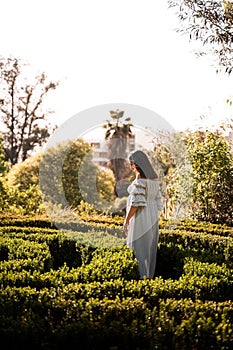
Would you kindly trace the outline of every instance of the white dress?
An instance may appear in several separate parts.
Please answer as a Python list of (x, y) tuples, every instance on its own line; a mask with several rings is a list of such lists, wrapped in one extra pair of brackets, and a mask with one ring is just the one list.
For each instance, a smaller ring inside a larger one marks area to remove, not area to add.
[(140, 274), (140, 278), (144, 279), (144, 276), (148, 278), (153, 278), (155, 270), (156, 262), (157, 250), (159, 235), (159, 228), (158, 224), (159, 216), (158, 211), (163, 209), (161, 198), (160, 185), (158, 181), (148, 179), (136, 178), (128, 188), (128, 193), (126, 213), (126, 216), (131, 206), (139, 206), (135, 214), (130, 220), (128, 228), (127, 245), (130, 249), (134, 249), (136, 257), (138, 261)]

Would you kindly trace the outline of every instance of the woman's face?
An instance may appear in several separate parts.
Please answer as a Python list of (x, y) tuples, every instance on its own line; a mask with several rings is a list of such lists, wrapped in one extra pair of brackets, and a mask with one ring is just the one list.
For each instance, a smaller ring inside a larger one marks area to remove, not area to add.
[(130, 161), (130, 165), (131, 169), (133, 172), (137, 172), (136, 166), (135, 165), (133, 161)]

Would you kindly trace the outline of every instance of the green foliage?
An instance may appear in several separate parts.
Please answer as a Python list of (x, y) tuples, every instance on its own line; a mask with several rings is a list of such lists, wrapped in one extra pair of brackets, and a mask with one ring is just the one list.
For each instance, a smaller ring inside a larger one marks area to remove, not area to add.
[(108, 172), (101, 171), (93, 162), (92, 156), (92, 150), (89, 144), (81, 139), (74, 141), (69, 141), (59, 144), (55, 147), (47, 149), (43, 155), (40, 165), (40, 186), (46, 202), (50, 202), (55, 205), (59, 205), (63, 208), (69, 207), (73, 209), (77, 208), (81, 201), (83, 200), (97, 208), (106, 209), (106, 202), (108, 206), (113, 194), (113, 176)]
[(160, 139), (155, 143), (154, 154), (159, 164), (164, 172), (164, 178), (165, 184), (164, 188), (165, 200), (165, 217), (175, 219), (193, 218), (202, 221), (232, 225), (233, 209), (233, 156), (230, 144), (225, 136), (219, 130), (213, 131), (205, 131), (199, 130), (194, 132), (188, 131), (185, 133), (177, 133), (169, 135), (163, 144)]
[[(59, 145), (57, 148), (48, 150), (44, 155), (40, 153), (30, 157), (23, 162), (14, 165), (6, 175), (6, 181), (5, 190), (6, 198), (4, 199), (5, 209), (12, 214), (24, 215), (33, 214), (42, 214), (45, 210), (41, 189), (45, 195), (45, 201), (58, 206), (69, 206), (73, 209), (78, 207), (83, 198), (98, 208), (100, 206), (106, 210), (114, 198), (113, 189), (114, 178), (111, 170), (104, 170), (97, 168), (92, 161), (91, 149), (89, 145), (81, 139), (76, 141), (70, 141), (65, 144)], [(82, 165), (82, 171), (79, 170)], [(60, 178), (57, 176), (60, 172)]]
[(5, 154), (3, 144), (3, 138), (1, 132), (0, 134), (0, 178), (4, 175), (7, 169), (7, 163), (5, 161)]
[(39, 187), (39, 164), (41, 157), (41, 153), (30, 157), (23, 162), (14, 165), (6, 174), (4, 178), (5, 194), (3, 212), (8, 213), (19, 215), (40, 214), (44, 212), (41, 193)]
[(190, 40), (198, 40), (202, 45), (202, 49), (198, 50), (199, 55), (210, 53), (218, 60), (217, 64), (221, 69), (225, 69), (226, 72), (230, 74), (233, 68), (232, 61), (232, 51), (233, 53), (232, 45), (233, 5), (232, 1), (228, 0), (203, 1), (197, 0), (169, 0), (170, 7), (176, 7), (178, 10), (177, 14), (180, 21), (180, 26), (178, 31), (189, 36)]
[(127, 280), (135, 279), (139, 279), (139, 273), (137, 260), (135, 258), (134, 253), (124, 246), (119, 249), (113, 248), (108, 250), (98, 249), (93, 253), (92, 258), (88, 265), (84, 265), (81, 267), (76, 269), (72, 269), (66, 276), (66, 281), (75, 281), (83, 283), (95, 282), (102, 282), (106, 280), (112, 280), (120, 278)]
[(181, 132), (175, 132), (173, 133), (169, 133), (158, 135), (157, 139), (154, 142), (153, 156), (155, 160), (154, 165), (156, 170), (158, 169), (160, 179), (163, 185), (162, 187), (163, 195), (165, 198), (165, 218), (171, 219), (172, 218), (180, 219), (189, 217), (190, 200), (192, 188), (192, 179), (191, 175), (192, 171), (192, 167), (187, 152), (187, 148), (185, 144), (185, 133)]
[[(90, 147), (81, 140), (73, 144), (73, 142), (69, 141), (59, 144), (55, 147), (47, 149), (44, 153), (40, 165), (40, 185), (45, 201), (54, 204), (60, 204), (65, 207), (69, 204), (75, 206), (81, 199), (80, 191), (78, 191), (78, 169), (84, 156), (90, 151)], [(71, 147), (74, 151), (68, 158), (67, 155)], [(71, 193), (71, 199), (69, 196), (69, 189)], [(68, 174), (71, 175), (66, 179)], [(67, 200), (65, 199), (67, 194)], [(65, 190), (63, 187), (64, 184)]]
[(52, 266), (52, 262), (51, 257), (47, 243), (38, 243), (27, 241), (23, 239), (19, 238), (0, 237), (1, 253), (4, 247), (5, 249), (5, 254), (1, 256), (0, 267), (0, 271), (5, 275), (14, 271), (20, 271), (24, 270), (29, 271), (46, 271)]
[[(5, 224), (10, 222), (10, 217), (4, 216), (1, 221), (0, 235), (0, 332), (2, 341), (7, 343), (9, 348), (14, 348), (15, 342), (22, 348), (49, 349), (64, 349), (68, 341), (76, 348), (85, 343), (85, 349), (180, 349), (188, 347), (194, 349), (225, 349), (232, 347), (233, 323), (233, 298), (232, 294), (233, 282), (233, 238), (225, 236), (233, 231), (231, 227), (189, 221), (178, 223), (165, 221), (161, 223), (158, 262), (160, 274), (152, 280), (140, 280), (137, 262), (133, 252), (125, 246), (125, 240), (109, 234), (105, 231), (97, 232), (91, 220), (92, 230), (87, 232), (80, 232), (54, 229), (47, 219), (27, 217), (24, 224), (22, 218), (12, 217), (11, 224), (18, 223), (18, 227)], [(178, 270), (171, 276), (168, 272), (176, 267)], [(99, 222), (104, 221), (104, 216), (100, 216)], [(113, 216), (109, 222), (119, 219)]]
[(8, 187), (4, 178), (0, 176), (0, 212), (4, 212), (4, 211), (8, 210)]
[(193, 219), (187, 219), (183, 220), (179, 220), (181, 221), (175, 220), (166, 220), (160, 221), (160, 228), (174, 231), (175, 230), (182, 231), (185, 233), (191, 232), (195, 233), (199, 233), (201, 234), (203, 233), (210, 234), (227, 237), (233, 237), (233, 228), (228, 226), (225, 224), (213, 224), (205, 222), (198, 221)]
[(0, 227), (6, 227), (13, 226), (18, 228), (22, 227), (39, 228), (54, 228), (54, 227), (50, 219), (46, 216), (38, 215), (34, 215), (33, 217), (29, 215), (14, 215), (7, 213), (1, 213), (0, 218)]
[(21, 192), (28, 190), (30, 187), (35, 186), (39, 186), (39, 165), (42, 157), (42, 153), (37, 153), (37, 154), (30, 157), (23, 162), (15, 164), (9, 171), (6, 175), (7, 181), (8, 181), (8, 185), (11, 187), (15, 186)]
[(4, 176), (5, 174), (7, 169), (7, 165), (5, 161), (5, 157), (2, 140), (2, 136), (0, 132), (0, 212), (1, 212), (7, 207), (6, 203), (7, 195), (7, 187), (6, 182)]
[(223, 223), (232, 224), (233, 210), (233, 156), (230, 145), (227, 142), (224, 136), (218, 131), (213, 132), (207, 131), (198, 131), (187, 136), (187, 146), (189, 155), (192, 165), (193, 188), (192, 193), (193, 213), (194, 217), (200, 220), (215, 223)]
[[(104, 169), (98, 168), (97, 170), (96, 187), (100, 197), (101, 198), (106, 201), (109, 202), (109, 209), (111, 209), (111, 202), (115, 200), (114, 189), (114, 183), (115, 179), (113, 173), (110, 169)], [(107, 205), (103, 208), (107, 211)]]
[(44, 210), (41, 193), (38, 185), (30, 185), (28, 189), (20, 191), (17, 186), (7, 187), (7, 191), (4, 210), (2, 211), (5, 212), (10, 213), (14, 215), (27, 215), (40, 214), (44, 212)]

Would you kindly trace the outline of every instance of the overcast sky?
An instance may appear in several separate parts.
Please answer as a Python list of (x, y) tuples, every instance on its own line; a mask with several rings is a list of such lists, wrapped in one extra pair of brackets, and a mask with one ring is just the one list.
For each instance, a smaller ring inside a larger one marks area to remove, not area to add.
[(226, 104), (226, 99), (233, 96), (233, 75), (217, 74), (209, 58), (197, 59), (192, 51), (194, 46), (185, 38), (175, 31), (178, 24), (176, 16), (168, 8), (166, 0), (97, 0), (59, 0), (8, 0), (1, 2), (1, 18), (0, 23), (1, 41), (1, 55), (21, 58), (29, 62), (33, 70), (45, 71), (51, 79), (60, 80), (60, 87), (48, 98), (48, 105), (56, 112), (53, 118), (53, 122), (60, 125), (79, 112), (103, 104), (120, 103), (137, 105), (151, 110), (165, 118), (176, 129), (192, 128), (200, 124), (200, 115), (208, 115), (208, 124), (215, 124), (221, 119), (232, 117), (232, 107)]

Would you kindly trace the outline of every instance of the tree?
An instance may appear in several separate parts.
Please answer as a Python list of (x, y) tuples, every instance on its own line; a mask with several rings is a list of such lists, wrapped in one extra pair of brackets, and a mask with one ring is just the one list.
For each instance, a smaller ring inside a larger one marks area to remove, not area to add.
[(95, 206), (96, 210), (107, 209), (105, 205), (110, 206), (110, 202), (114, 199), (113, 190), (113, 175), (106, 171), (102, 171), (93, 163), (93, 155), (91, 146), (81, 138), (76, 140), (68, 140), (60, 143), (53, 147), (48, 148), (43, 154), (40, 164), (40, 186), (45, 202), (50, 203), (54, 206), (59, 206), (63, 209), (71, 207), (74, 211), (83, 199), (89, 204)]
[(53, 130), (46, 120), (47, 114), (52, 112), (45, 113), (43, 109), (43, 102), (49, 91), (56, 89), (58, 82), (54, 82), (49, 80), (44, 72), (36, 75), (33, 82), (29, 82), (29, 77), (25, 77), (23, 69), (28, 65), (17, 58), (6, 58), (0, 57), (0, 81), (1, 85), (0, 108), (1, 118), (4, 125), (3, 139), (5, 155), (5, 159), (13, 165), (20, 161), (24, 161), (36, 148), (42, 146), (47, 140)]
[(117, 110), (115, 111), (110, 110), (110, 115), (113, 121), (106, 120), (107, 123), (102, 126), (106, 129), (105, 136), (105, 140), (108, 140), (109, 166), (113, 173), (116, 181), (115, 192), (116, 196), (123, 197), (125, 194), (125, 186), (122, 181), (127, 177), (129, 173), (128, 160), (127, 162), (128, 155), (130, 148), (129, 144), (129, 140), (134, 137), (132, 130), (133, 124), (130, 123), (131, 118), (129, 117), (125, 118), (125, 120), (122, 120), (124, 116), (124, 111)]
[(6, 163), (4, 159), (4, 152), (3, 148), (2, 137), (0, 133), (0, 211), (2, 211), (7, 207), (6, 203), (7, 193), (7, 187), (5, 181), (5, 175), (7, 168)]
[(199, 220), (202, 220), (214, 223), (228, 224), (232, 225), (233, 211), (233, 156), (230, 143), (226, 139), (224, 135), (218, 130), (213, 132), (200, 130), (187, 135), (187, 147), (192, 166), (193, 189), (192, 192), (192, 208), (194, 217)]
[(17, 187), (20, 192), (23, 192), (29, 189), (30, 187), (35, 186), (39, 186), (39, 170), (40, 162), (42, 157), (42, 153), (40, 152), (29, 157), (24, 161), (13, 165), (6, 175), (7, 182), (10, 187)]
[[(181, 22), (181, 27), (178, 31), (184, 34), (189, 34), (190, 40), (199, 40), (203, 45), (203, 50), (198, 53), (202, 55), (208, 52), (212, 53), (213, 57), (217, 57), (218, 61), (218, 66), (225, 69), (226, 72), (231, 73), (233, 68), (233, 62), (232, 57), (233, 53), (233, 49), (232, 45), (233, 41), (233, 5), (232, 1), (226, 0), (215, 0), (211, 1), (199, 0), (168, 0), (170, 7), (178, 7), (178, 16)], [(204, 45), (205, 47), (208, 50), (204, 50)]]
[[(114, 181), (114, 177), (112, 173), (109, 169), (104, 170), (100, 169), (92, 162), (91, 155), (91, 149), (88, 143), (84, 142), (81, 138), (75, 141), (68, 141), (60, 144), (53, 148), (47, 149), (43, 154), (40, 152), (31, 156), (24, 161), (13, 165), (6, 175), (6, 181), (3, 183), (2, 192), (5, 197), (5, 207), (9, 212), (23, 214), (44, 213), (49, 202), (49, 211), (55, 207), (64, 208), (70, 206), (75, 212), (81, 201), (86, 200), (87, 205), (94, 206), (96, 210), (101, 210), (103, 202), (106, 209), (114, 199), (113, 191)], [(0, 211), (2, 206), (0, 200)], [(0, 193), (1, 191), (1, 181), (0, 183)]]
[(158, 134), (157, 138), (154, 139), (153, 160), (154, 158), (154, 167), (157, 171), (159, 178), (162, 184), (162, 191), (165, 198), (164, 211), (165, 218), (176, 218), (187, 217), (189, 209), (190, 203), (192, 185), (191, 176), (191, 166), (187, 151), (187, 148), (185, 144), (185, 133), (181, 132), (175, 132), (173, 133), (164, 133)]
[(5, 161), (5, 157), (3, 145), (3, 139), (1, 133), (0, 134), (0, 177), (4, 175), (7, 169), (7, 165)]

